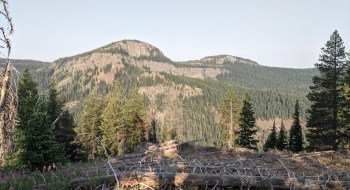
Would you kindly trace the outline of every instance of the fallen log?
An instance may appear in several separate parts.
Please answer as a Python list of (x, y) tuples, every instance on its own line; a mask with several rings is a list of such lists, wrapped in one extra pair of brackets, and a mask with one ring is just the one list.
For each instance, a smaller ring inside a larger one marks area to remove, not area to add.
[(160, 147), (169, 145), (173, 144), (177, 144), (179, 142), (176, 140), (172, 140), (159, 144)]
[[(350, 181), (334, 181), (314, 180), (310, 180), (303, 178), (287, 178), (272, 176), (256, 176), (234, 175), (219, 175), (195, 173), (188, 173), (148, 172), (139, 173), (131, 172), (126, 172), (118, 175), (119, 184), (124, 187), (136, 186), (140, 184), (145, 184), (153, 188), (158, 189), (167, 184), (167, 185), (171, 184), (177, 187), (181, 185), (188, 186), (199, 186), (236, 187), (267, 188), (278, 188), (287, 189), (291, 188), (296, 189), (315, 190), (327, 188), (332, 189), (346, 189), (350, 188)], [(69, 186), (74, 189), (82, 184), (86, 183), (90, 180), (86, 178), (82, 178), (70, 181)], [(116, 182), (115, 176), (105, 176), (96, 181), (103, 183), (111, 184)]]
[(159, 146), (158, 150), (163, 150), (174, 149), (178, 149), (176, 148), (182, 145), (180, 144), (173, 144), (171, 145), (160, 147)]
[(142, 157), (146, 155), (145, 153), (139, 153), (137, 154), (133, 154), (121, 156), (122, 157), (117, 158), (118, 160), (122, 160), (136, 158)]
[(210, 139), (208, 138), (204, 138), (202, 139), (194, 140), (181, 143), (179, 144), (182, 145), (190, 145), (188, 144), (192, 143), (205, 140)]
[(163, 143), (159, 145), (153, 145), (148, 147), (147, 150), (154, 151), (162, 150), (160, 151), (162, 151), (170, 149), (176, 149), (174, 148), (178, 149), (185, 145), (187, 146), (192, 143), (199, 142), (197, 141), (202, 141), (207, 139), (209, 138), (204, 138), (202, 139), (194, 140), (181, 143), (177, 144), (177, 141), (175, 140), (170, 141)]

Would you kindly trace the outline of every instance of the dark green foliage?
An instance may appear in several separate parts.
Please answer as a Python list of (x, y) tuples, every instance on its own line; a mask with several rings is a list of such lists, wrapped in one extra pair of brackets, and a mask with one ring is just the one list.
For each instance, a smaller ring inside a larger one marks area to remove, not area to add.
[(295, 112), (293, 116), (294, 122), (293, 120), (293, 124), (291, 127), (290, 131), (289, 150), (293, 152), (299, 152), (303, 150), (303, 140), (302, 129), (300, 124), (299, 115), (299, 107), (298, 100), (295, 105)]
[(222, 137), (223, 146), (230, 148), (234, 147), (235, 146), (235, 142), (238, 137), (239, 124), (240, 116), (241, 109), (240, 104), (233, 89), (234, 88), (230, 88), (225, 95), (221, 102), (220, 107), (220, 122)]
[(25, 109), (28, 102), (25, 102), (24, 100), (29, 97), (33, 97), (30, 99), (33, 101), (32, 105), (35, 104), (38, 99), (38, 94), (37, 83), (33, 80), (28, 68), (26, 68), (23, 72), (21, 77), (21, 81), (19, 82), (18, 91), (18, 100), (19, 98), (18, 107), (18, 115), (24, 115), (26, 112), (23, 110)]
[(76, 128), (76, 125), (73, 117), (71, 113), (67, 110), (63, 110), (62, 114), (58, 121), (58, 126), (57, 130), (55, 127), (54, 131), (61, 131), (59, 132), (55, 132), (56, 141), (64, 145), (66, 156), (72, 161), (77, 161), (82, 156), (78, 154), (77, 149), (79, 149), (79, 145), (77, 145), (73, 143), (75, 138), (76, 138), (77, 134), (74, 129)]
[(106, 65), (103, 67), (103, 72), (105, 73), (109, 73), (111, 71), (112, 65), (111, 63)]
[(161, 131), (160, 129), (161, 134), (160, 138), (161, 142), (165, 142), (169, 140), (170, 140), (168, 132), (168, 128), (167, 123), (168, 123), (166, 117), (164, 117), (163, 125), (161, 127)]
[(281, 122), (281, 126), (279, 134), (278, 139), (277, 149), (281, 151), (284, 150), (285, 150), (289, 147), (288, 146), (287, 131), (283, 122), (283, 119)]
[(240, 129), (238, 133), (239, 137), (238, 138), (238, 145), (239, 145), (244, 148), (253, 149), (257, 150), (256, 149), (257, 144), (258, 140), (256, 140), (253, 138), (257, 131), (255, 128), (255, 122), (254, 113), (252, 105), (250, 101), (250, 98), (247, 92), (245, 92), (243, 102), (243, 106), (240, 115), (239, 125)]
[(146, 118), (146, 110), (143, 103), (143, 99), (142, 95), (138, 93), (138, 88), (134, 86), (134, 90), (133, 90), (130, 98), (126, 103), (124, 111), (124, 119), (127, 130), (125, 134), (126, 134), (126, 140), (127, 138), (125, 149), (126, 152), (130, 152), (141, 146), (141, 143), (145, 141), (146, 139), (145, 133), (146, 131), (145, 130), (148, 124), (147, 125)]
[(76, 132), (74, 131), (75, 125), (73, 117), (68, 111), (63, 109), (64, 105), (63, 97), (59, 93), (57, 89), (57, 84), (54, 80), (50, 86), (49, 90), (48, 105), (48, 113), (50, 117), (51, 122), (54, 126), (54, 135), (57, 142), (64, 146), (66, 155), (70, 160), (74, 160), (76, 155), (75, 150), (76, 146), (72, 144), (76, 136)]
[(85, 105), (86, 105), (79, 125), (76, 132), (78, 133), (75, 143), (76, 144), (81, 146), (77, 153), (84, 155), (86, 160), (87, 159), (91, 160), (97, 157), (102, 155), (103, 151), (100, 142), (102, 136), (102, 132), (100, 128), (102, 120), (101, 113), (102, 115), (102, 110), (104, 106), (101, 98), (98, 97), (96, 91), (90, 95), (90, 97), (86, 101)]
[(271, 132), (268, 137), (265, 143), (263, 148), (265, 152), (269, 150), (270, 149), (276, 149), (277, 147), (278, 142), (278, 138), (276, 128), (275, 121), (274, 121), (271, 131)]
[(305, 96), (309, 91), (309, 87), (312, 83), (312, 76), (319, 75), (319, 73), (316, 68), (308, 69), (299, 69), (285, 68), (271, 67), (259, 65), (253, 65), (242, 63), (237, 62), (233, 63), (228, 62), (224, 63), (225, 69), (230, 71), (219, 75), (216, 78), (220, 81), (230, 84), (238, 85), (243, 86), (248, 88), (259, 89), (267, 89), (270, 91), (286, 93), (297, 95), (299, 97)]
[(340, 147), (342, 150), (349, 149), (350, 147), (350, 53), (347, 53), (348, 58), (347, 61), (347, 67), (344, 79), (344, 84), (345, 82), (344, 89), (344, 93), (345, 101), (343, 105), (342, 105), (344, 109), (343, 109), (341, 114), (340, 117), (344, 127), (340, 130), (341, 134), (341, 138)]
[(311, 92), (306, 96), (312, 103), (311, 107), (308, 110), (309, 115), (307, 119), (307, 125), (308, 131), (307, 138), (310, 144), (309, 149), (312, 150), (331, 150), (329, 149), (337, 150), (341, 141), (341, 130), (345, 127), (341, 120), (340, 116), (342, 112), (344, 100), (344, 76), (346, 68), (345, 59), (345, 48), (342, 40), (337, 31), (334, 31), (324, 48), (320, 48), (322, 52), (319, 59), (320, 62), (315, 64), (321, 75), (312, 77), (314, 85), (310, 87)]
[(123, 152), (123, 148), (125, 147), (125, 143), (127, 139), (127, 134), (128, 128), (124, 119), (124, 112), (126, 100), (124, 96), (124, 92), (122, 88), (117, 81), (114, 91), (110, 92), (107, 96), (106, 101), (106, 106), (103, 111), (102, 118), (102, 122), (100, 127), (102, 134), (102, 141), (109, 155), (112, 156), (121, 155)]
[(18, 108), (18, 124), (16, 127), (16, 131), (14, 134), (16, 151), (9, 157), (9, 164), (27, 167), (31, 169), (42, 167), (44, 165), (49, 165), (53, 163), (64, 162), (66, 161), (64, 150), (64, 147), (56, 142), (53, 131), (53, 126), (50, 119), (50, 115), (48, 113), (48, 105), (37, 95), (37, 85), (33, 80), (27, 68), (22, 75), (21, 81), (19, 82), (18, 95), (19, 99)]

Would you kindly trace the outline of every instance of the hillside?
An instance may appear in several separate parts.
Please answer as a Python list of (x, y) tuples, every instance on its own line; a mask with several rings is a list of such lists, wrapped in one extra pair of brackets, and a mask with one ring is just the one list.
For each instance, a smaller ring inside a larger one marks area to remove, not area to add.
[[(157, 130), (159, 131), (165, 119), (172, 114), (177, 116), (174, 122), (182, 131), (182, 140), (187, 140), (211, 137), (206, 144), (214, 145), (219, 137), (217, 135), (218, 108), (220, 101), (229, 87), (233, 86), (240, 100), (244, 91), (248, 91), (252, 100), (256, 117), (265, 120), (277, 117), (287, 119), (292, 117), (295, 101), (299, 100), (302, 118), (305, 119), (305, 109), (310, 105), (305, 96), (308, 91), (307, 87), (311, 84), (311, 77), (318, 72), (314, 69), (293, 69), (266, 67), (248, 59), (227, 55), (211, 56), (198, 60), (183, 62), (175, 62), (166, 57), (159, 49), (147, 43), (134, 40), (125, 40), (115, 42), (88, 52), (69, 57), (61, 58), (49, 64), (41, 64), (40, 68), (33, 68), (33, 74), (43, 91), (47, 89), (50, 79), (57, 81), (67, 103), (67, 108), (71, 110), (75, 116), (77, 122), (83, 109), (84, 99), (94, 90), (103, 96), (113, 89), (113, 85), (117, 80), (128, 94), (135, 85), (139, 87), (139, 92), (144, 94), (144, 101), (149, 110), (155, 110), (155, 117), (157, 121)], [(259, 137), (260, 141), (265, 137)]]
[[(17, 59), (11, 59), (10, 61), (15, 67), (19, 72), (21, 72), (26, 68), (28, 68), (30, 70), (37, 71), (37, 70), (42, 68), (50, 64), (48, 62), (44, 62), (35, 60)], [(6, 66), (7, 60), (2, 58), (0, 58), (0, 68), (4, 68)]]

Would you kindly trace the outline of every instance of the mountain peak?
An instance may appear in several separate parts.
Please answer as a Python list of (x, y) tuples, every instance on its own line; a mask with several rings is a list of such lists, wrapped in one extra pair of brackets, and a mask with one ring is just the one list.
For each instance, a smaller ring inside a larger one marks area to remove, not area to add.
[(217, 55), (213, 56), (208, 56), (203, 58), (198, 61), (202, 63), (217, 64), (221, 64), (219, 65), (226, 63), (233, 63), (238, 62), (246, 64), (254, 65), (258, 65), (258, 63), (254, 61), (247, 59), (230, 55)]
[(116, 52), (124, 55), (133, 57), (138, 58), (143, 57), (141, 58), (158, 57), (165, 57), (162, 51), (156, 47), (149, 44), (145, 42), (143, 42), (136, 40), (124, 40), (120, 41), (114, 42), (102, 47), (97, 49), (99, 52), (103, 53)]

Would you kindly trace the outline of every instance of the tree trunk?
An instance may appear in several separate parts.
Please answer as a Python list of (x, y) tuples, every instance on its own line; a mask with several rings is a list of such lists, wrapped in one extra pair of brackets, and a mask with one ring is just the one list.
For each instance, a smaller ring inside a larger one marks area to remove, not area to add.
[[(10, 87), (9, 83), (11, 71), (11, 65), (8, 61), (5, 71), (0, 94), (0, 166), (4, 166), (7, 165), (6, 158), (7, 154), (11, 152), (13, 147), (13, 138), (8, 133), (14, 129), (14, 121), (9, 121), (14, 113), (12, 113), (11, 106), (15, 106), (13, 102), (8, 102), (8, 104), (6, 107), (6, 101), (11, 101), (13, 100), (8, 100), (7, 97), (9, 93)], [(15, 111), (17, 110), (12, 110)]]
[(233, 141), (232, 143), (233, 139), (233, 116), (232, 109), (233, 111), (232, 105), (232, 101), (230, 101), (230, 120), (229, 133), (229, 137), (228, 148), (232, 148), (233, 146)]

